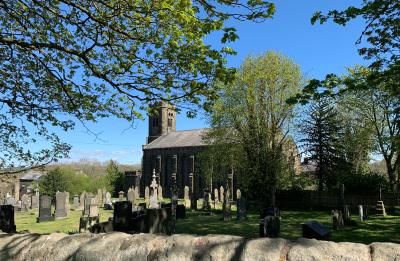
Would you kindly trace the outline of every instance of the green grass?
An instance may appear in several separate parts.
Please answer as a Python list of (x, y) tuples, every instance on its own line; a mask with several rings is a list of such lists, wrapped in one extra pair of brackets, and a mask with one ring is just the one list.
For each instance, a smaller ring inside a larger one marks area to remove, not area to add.
[[(259, 214), (255, 211), (248, 212), (248, 220), (244, 221), (236, 221), (236, 213), (234, 208), (232, 214), (232, 221), (224, 222), (220, 211), (221, 207), (219, 203), (213, 215), (206, 216), (200, 211), (195, 211), (187, 210), (187, 218), (182, 220), (177, 221), (176, 233), (181, 233), (198, 235), (215, 234), (222, 234), (235, 235), (253, 238), (258, 236)], [(357, 220), (357, 226), (349, 226), (337, 231), (332, 231), (332, 240), (338, 242), (355, 242), (368, 244), (374, 242), (391, 242), (400, 243), (400, 216), (387, 216), (384, 218), (376, 216), (371, 216), (369, 220), (362, 222), (358, 221), (356, 215), (353, 215), (353, 219)], [(82, 211), (75, 211), (71, 210), (70, 214), (67, 218), (49, 222), (36, 223), (37, 212), (15, 213), (15, 220), (18, 232), (27, 232), (45, 234), (54, 232), (73, 233), (77, 233), (79, 226), (79, 221)], [(315, 220), (320, 222), (331, 229), (331, 224), (330, 211), (281, 211), (281, 232), (280, 237), (293, 240), (301, 237), (301, 224), (306, 221)], [(111, 211), (106, 211), (100, 208), (100, 221), (106, 221), (114, 213)]]

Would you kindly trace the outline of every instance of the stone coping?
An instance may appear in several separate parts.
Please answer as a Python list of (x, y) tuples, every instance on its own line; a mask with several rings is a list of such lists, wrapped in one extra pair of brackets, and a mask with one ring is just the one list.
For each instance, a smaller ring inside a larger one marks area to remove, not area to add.
[(278, 260), (367, 260), (400, 260), (400, 244), (388, 243), (373, 243), (369, 245), (346, 242), (337, 243), (328, 241), (318, 241), (314, 239), (306, 239), (302, 238), (295, 241), (291, 241), (279, 238), (275, 239), (266, 238), (246, 239), (242, 237), (226, 235), (216, 235), (198, 236), (179, 234), (168, 236), (149, 234), (138, 234), (132, 235), (118, 232), (103, 234), (92, 234), (88, 233), (71, 235), (56, 233), (47, 235), (31, 234), (8, 234), (0, 233), (0, 260)]

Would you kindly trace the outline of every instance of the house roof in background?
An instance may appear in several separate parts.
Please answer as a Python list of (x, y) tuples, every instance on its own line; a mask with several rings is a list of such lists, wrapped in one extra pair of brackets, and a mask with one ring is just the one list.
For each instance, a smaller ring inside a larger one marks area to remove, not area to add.
[(201, 128), (203, 129), (198, 129), (186, 130), (171, 132), (165, 135), (159, 137), (150, 143), (143, 146), (143, 149), (151, 149), (170, 148), (183, 147), (187, 147), (208, 146), (202, 139), (203, 135), (207, 132), (208, 128)]

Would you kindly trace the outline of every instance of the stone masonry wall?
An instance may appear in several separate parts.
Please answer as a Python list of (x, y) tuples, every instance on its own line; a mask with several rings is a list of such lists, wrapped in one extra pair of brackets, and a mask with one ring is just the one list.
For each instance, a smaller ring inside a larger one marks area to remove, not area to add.
[(74, 235), (58, 234), (43, 235), (33, 234), (18, 234), (12, 235), (0, 234), (0, 260), (178, 260), (283, 260), (322, 260), (326, 261), (333, 260), (400, 260), (400, 245), (391, 243), (375, 243), (368, 245), (353, 243), (338, 243), (305, 239), (300, 239), (296, 241), (290, 241), (282, 239), (270, 239), (266, 238), (250, 239), (235, 236), (219, 235), (198, 236), (186, 235), (180, 235), (166, 236), (147, 234), (132, 235), (116, 232), (107, 234), (78, 234)]

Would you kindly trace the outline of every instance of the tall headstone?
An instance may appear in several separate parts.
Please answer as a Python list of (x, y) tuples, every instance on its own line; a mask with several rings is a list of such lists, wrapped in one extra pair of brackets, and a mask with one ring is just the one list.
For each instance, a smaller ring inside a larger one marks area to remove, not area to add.
[(147, 206), (149, 203), (149, 188), (147, 185), (145, 188), (145, 200)]
[(24, 211), (28, 211), (30, 207), (30, 205), (31, 205), (29, 196), (27, 194), (23, 194), (21, 197), (21, 210)]
[(14, 219), (14, 207), (11, 205), (0, 205), (0, 230), (6, 233), (15, 233), (16, 231), (16, 227)]
[(184, 189), (184, 196), (185, 206), (188, 207), (189, 207), (190, 203), (190, 195), (189, 197), (190, 190), (188, 186), (185, 186)]
[(92, 200), (94, 200), (94, 196), (92, 194), (88, 193), (85, 195), (84, 202), (84, 207), (82, 215), (85, 216), (89, 216), (90, 210), (90, 205), (92, 204)]
[(152, 190), (151, 193), (150, 199), (150, 203), (149, 208), (159, 208), (158, 197), (158, 189), (157, 191), (158, 186), (156, 180), (156, 176), (154, 170), (153, 173), (153, 178), (152, 182), (150, 186)]
[(341, 229), (344, 225), (343, 214), (341, 210), (332, 210), (332, 226), (333, 230), (337, 230)]
[(70, 196), (69, 192), (64, 192), (66, 197), (65, 198), (65, 210), (67, 214), (67, 217), (70, 213), (70, 201), (69, 203)]
[(158, 200), (163, 200), (163, 189), (161, 185), (159, 185), (157, 189), (158, 193)]
[(134, 188), (135, 196), (136, 199), (139, 199), (140, 195), (139, 188), (139, 186), (135, 186)]
[(37, 219), (37, 223), (47, 221), (53, 221), (54, 219), (51, 212), (51, 197), (46, 195), (40, 195), (39, 202), (39, 216)]
[(56, 195), (56, 206), (55, 213), (54, 215), (55, 219), (65, 218), (67, 217), (66, 204), (66, 196), (67, 196), (65, 192), (57, 192)]
[(214, 199), (215, 203), (219, 203), (219, 192), (217, 188), (215, 188), (214, 191)]
[(360, 221), (364, 221), (364, 219), (363, 206), (361, 205), (358, 206), (359, 210), (359, 215)]
[(37, 209), (39, 206), (39, 199), (37, 195), (35, 194), (36, 195), (32, 195), (31, 198), (31, 209)]
[(103, 190), (100, 188), (99, 187), (97, 191), (97, 195), (99, 202), (99, 204), (102, 204), (104, 200), (103, 197)]
[(99, 201), (97, 197), (93, 198), (92, 198), (90, 202), (89, 209), (89, 215), (87, 216), (91, 217), (95, 217), (99, 216)]
[(75, 210), (79, 209), (80, 204), (79, 203), (79, 197), (78, 195), (74, 195), (73, 203), (73, 207)]
[(135, 190), (132, 188), (131, 187), (128, 191), (128, 196), (127, 194), (128, 200), (129, 201), (131, 202), (133, 207), (136, 205), (136, 199)]
[(107, 191), (105, 195), (105, 203), (108, 204), (112, 204), (111, 200), (111, 196), (110, 192)]
[(241, 198), (241, 193), (240, 189), (237, 189), (236, 194), (236, 198), (239, 199)]
[(227, 185), (224, 197), (223, 206), (223, 220), (226, 221), (230, 221), (231, 219), (231, 204), (229, 198), (230, 200), (230, 191), (228, 183), (227, 184)]
[(224, 188), (222, 185), (220, 188), (220, 198), (219, 198), (221, 202), (224, 202)]
[(79, 210), (84, 210), (84, 205), (86, 194), (85, 190), (80, 196), (80, 200), (79, 201), (80, 205), (79, 206)]

